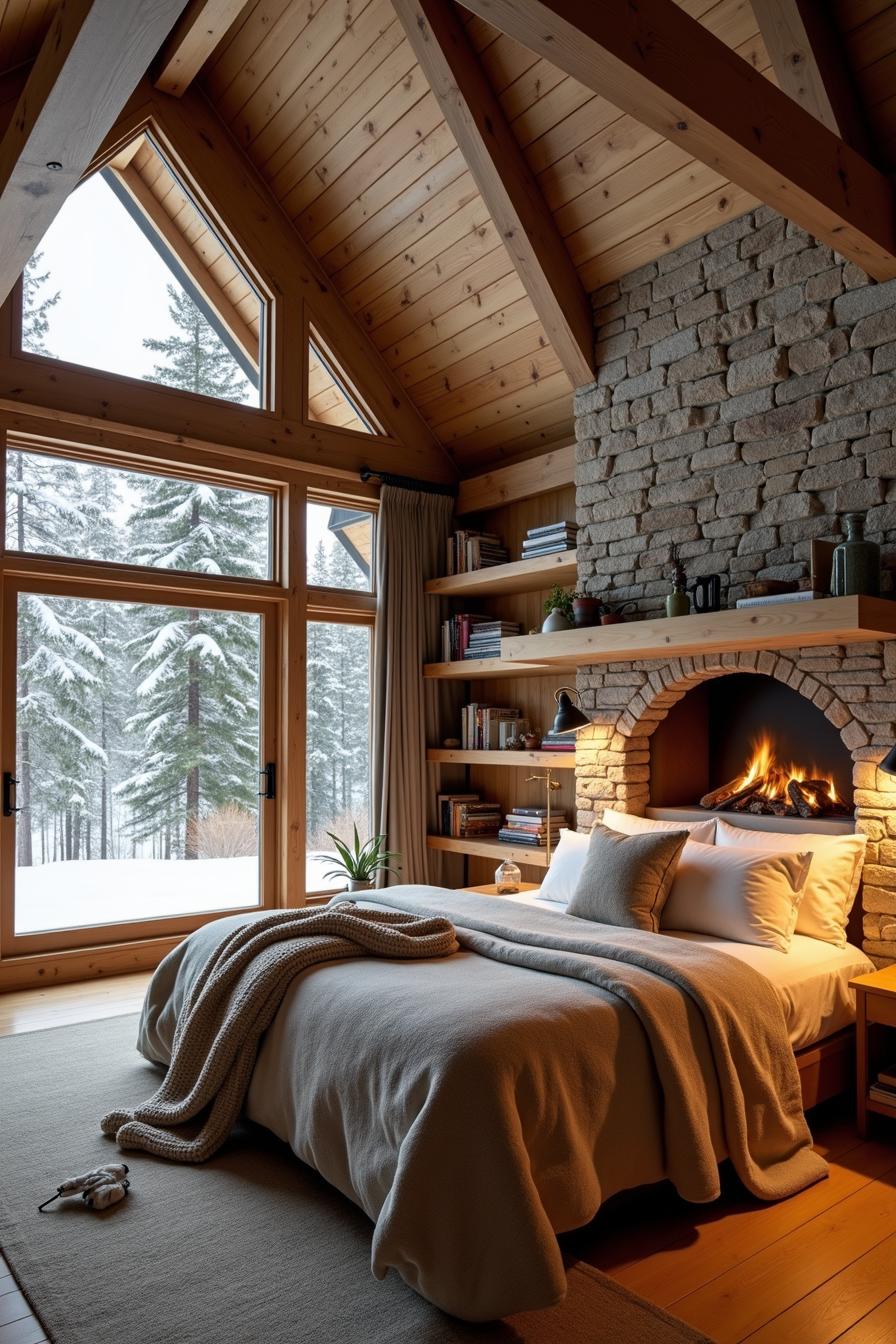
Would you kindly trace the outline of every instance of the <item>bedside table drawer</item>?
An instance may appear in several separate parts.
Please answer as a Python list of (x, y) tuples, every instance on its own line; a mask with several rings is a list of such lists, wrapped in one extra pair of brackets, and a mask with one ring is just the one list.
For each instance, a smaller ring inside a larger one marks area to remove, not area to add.
[(879, 994), (872, 992), (866, 992), (865, 996), (867, 1021), (874, 1023), (896, 1027), (896, 997), (889, 994)]

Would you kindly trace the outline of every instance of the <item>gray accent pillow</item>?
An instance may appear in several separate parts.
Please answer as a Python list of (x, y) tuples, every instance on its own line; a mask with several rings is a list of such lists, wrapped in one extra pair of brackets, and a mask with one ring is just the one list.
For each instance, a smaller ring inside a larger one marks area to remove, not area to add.
[(664, 832), (624, 835), (597, 822), (593, 828), (583, 869), (567, 910), (568, 914), (601, 923), (653, 932), (659, 932), (662, 912), (671, 888), (688, 832)]

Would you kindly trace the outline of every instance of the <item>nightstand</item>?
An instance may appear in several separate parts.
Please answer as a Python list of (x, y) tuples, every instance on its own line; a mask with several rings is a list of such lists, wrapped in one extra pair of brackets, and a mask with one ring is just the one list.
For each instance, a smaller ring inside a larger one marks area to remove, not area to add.
[[(497, 896), (496, 884), (485, 884), (463, 888), (462, 890), (476, 893)], [(519, 892), (523, 893), (538, 890), (541, 884), (520, 882)], [(508, 898), (512, 899), (512, 895)]]
[(856, 993), (856, 1070), (857, 1092), (857, 1125), (860, 1136), (864, 1138), (867, 1133), (869, 1112), (896, 1118), (896, 1102), (892, 1105), (869, 1096), (869, 1087), (876, 1078), (876, 1071), (882, 1062), (889, 1064), (896, 1056), (896, 1036), (889, 1056), (882, 1056), (872, 1064), (871, 1035), (875, 1024), (896, 1029), (896, 965), (853, 978), (849, 983)]

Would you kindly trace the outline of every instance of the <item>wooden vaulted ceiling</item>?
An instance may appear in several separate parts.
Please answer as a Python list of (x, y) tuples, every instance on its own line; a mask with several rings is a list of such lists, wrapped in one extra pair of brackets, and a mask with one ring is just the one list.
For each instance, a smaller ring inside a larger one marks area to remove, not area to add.
[[(198, 85), (262, 176), (416, 406), (464, 473), (569, 440), (572, 430), (571, 385), (418, 62), (391, 0), (247, 0), (198, 75)], [(476, 16), (461, 10), (467, 34), (570, 255), (583, 289), (589, 292), (752, 207), (753, 196)], [(831, 10), (873, 139), (873, 157), (883, 170), (896, 169), (896, 0), (832, 0)], [(774, 83), (775, 77), (750, 0), (677, 0), (682, 8)], [(32, 58), (53, 14), (53, 0), (0, 0), (0, 70)], [(318, 369), (311, 372), (323, 412), (332, 393)], [(149, 180), (154, 167), (145, 154), (131, 166)]]

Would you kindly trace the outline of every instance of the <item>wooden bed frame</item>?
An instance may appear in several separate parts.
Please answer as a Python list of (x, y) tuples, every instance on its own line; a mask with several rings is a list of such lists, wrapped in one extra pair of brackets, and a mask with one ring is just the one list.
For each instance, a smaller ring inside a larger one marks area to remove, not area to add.
[(846, 1027), (826, 1038), (795, 1052), (796, 1060), (799, 1071), (804, 1111), (825, 1101), (855, 1087), (855, 1027)]

